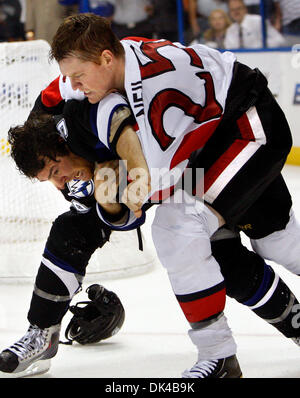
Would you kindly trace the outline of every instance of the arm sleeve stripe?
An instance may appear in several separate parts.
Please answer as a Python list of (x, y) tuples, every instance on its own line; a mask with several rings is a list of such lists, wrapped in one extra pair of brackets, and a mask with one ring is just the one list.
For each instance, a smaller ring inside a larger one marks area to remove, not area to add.
[(129, 211), (127, 219), (121, 224), (115, 223), (110, 223), (105, 217), (105, 215), (101, 206), (97, 203), (96, 204), (96, 208), (99, 218), (113, 230), (122, 231), (126, 231), (134, 229), (143, 224), (144, 224), (146, 216), (145, 212), (143, 210), (143, 214), (140, 218), (136, 218), (133, 213), (133, 212)]

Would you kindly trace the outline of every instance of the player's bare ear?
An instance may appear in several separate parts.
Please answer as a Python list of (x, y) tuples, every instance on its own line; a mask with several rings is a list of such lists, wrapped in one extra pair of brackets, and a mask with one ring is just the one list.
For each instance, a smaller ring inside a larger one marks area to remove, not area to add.
[(112, 55), (111, 51), (106, 49), (105, 51), (104, 49), (100, 57), (101, 63), (103, 65), (109, 65), (112, 61), (113, 56)]

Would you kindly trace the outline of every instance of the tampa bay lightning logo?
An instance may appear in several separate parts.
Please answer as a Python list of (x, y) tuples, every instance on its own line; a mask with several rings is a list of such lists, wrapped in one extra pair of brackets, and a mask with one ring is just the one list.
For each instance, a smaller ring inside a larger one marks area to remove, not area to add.
[(73, 179), (73, 180), (67, 183), (67, 184), (69, 191), (68, 196), (71, 196), (77, 198), (82, 198), (90, 196), (94, 193), (94, 184), (93, 180), (84, 181), (75, 179)]
[(60, 117), (61, 116), (54, 116), (54, 120), (56, 120), (56, 128), (60, 136), (66, 141), (68, 137), (68, 130), (67, 125), (65, 119)]

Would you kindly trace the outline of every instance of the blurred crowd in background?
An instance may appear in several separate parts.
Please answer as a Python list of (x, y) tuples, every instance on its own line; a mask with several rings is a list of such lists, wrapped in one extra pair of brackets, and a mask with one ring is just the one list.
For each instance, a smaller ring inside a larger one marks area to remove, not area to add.
[(289, 47), (300, 43), (300, 0), (152, 0), (111, 0), (107, 1), (95, 0), (0, 0), (0, 42), (6, 42), (43, 39), (51, 43), (52, 38), (62, 20), (69, 15), (80, 12), (91, 12), (110, 19), (114, 31), (120, 39), (129, 36), (140, 36), (148, 38), (163, 38), (173, 41), (180, 41), (184, 44), (199, 43), (221, 49)]

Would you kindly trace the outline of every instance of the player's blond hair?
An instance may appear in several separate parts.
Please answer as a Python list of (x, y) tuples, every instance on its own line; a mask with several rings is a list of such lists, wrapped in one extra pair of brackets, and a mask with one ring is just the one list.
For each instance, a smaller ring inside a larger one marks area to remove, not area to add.
[(103, 17), (90, 13), (83, 13), (81, 14), (73, 15), (66, 18), (59, 27), (53, 39), (50, 54), (50, 58), (59, 62), (65, 58), (70, 56), (74, 56), (84, 61), (89, 61), (97, 63), (100, 63), (100, 56), (103, 50), (108, 49), (116, 56), (121, 58), (124, 54), (124, 49), (116, 35), (112, 32), (110, 21)]

